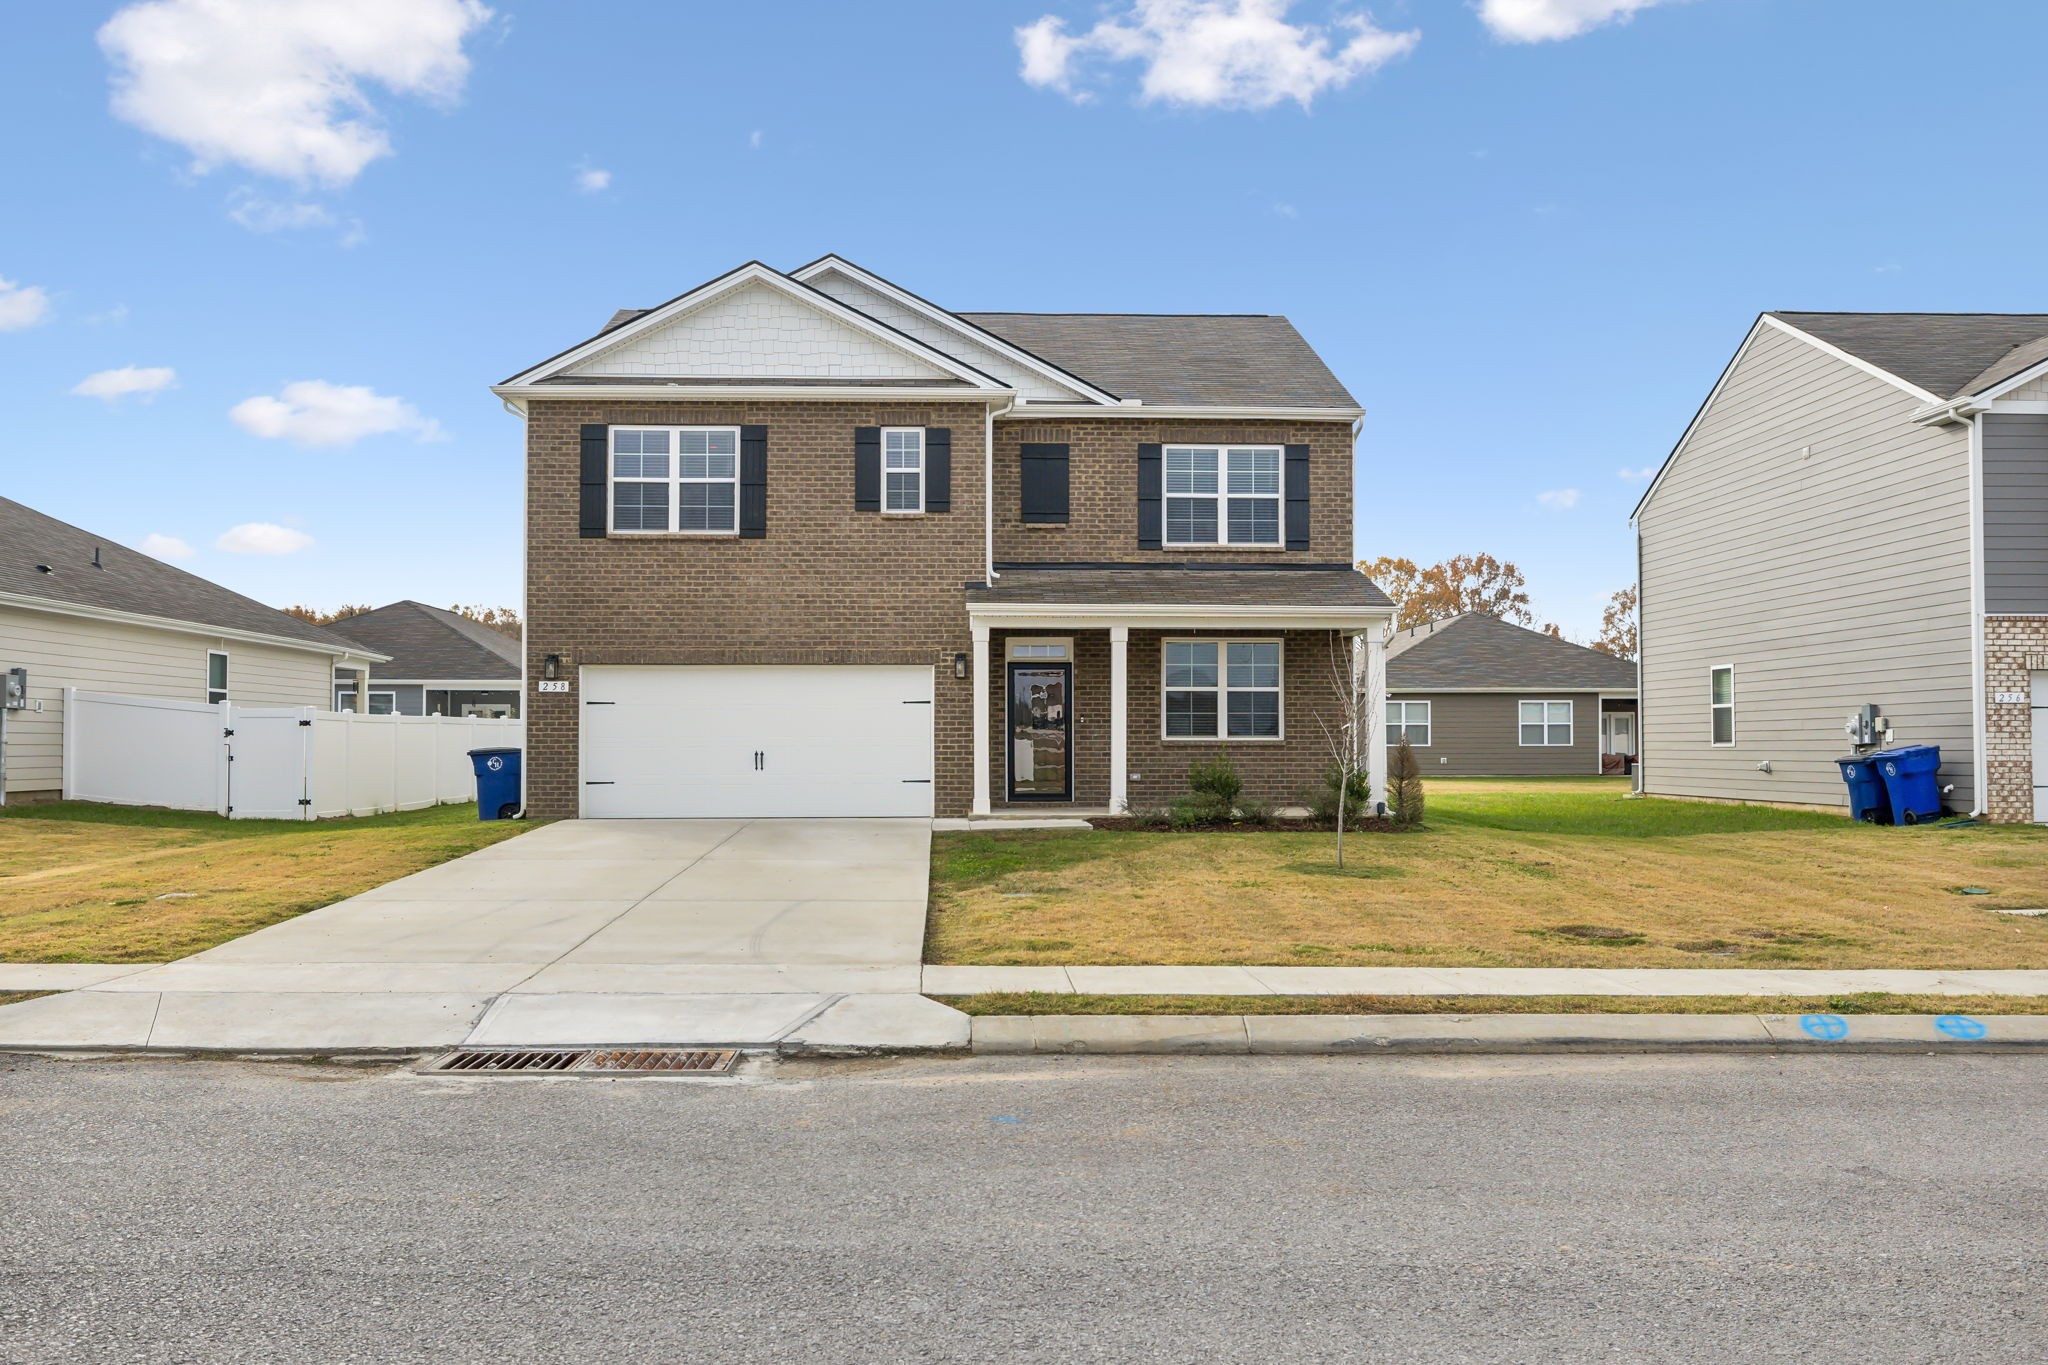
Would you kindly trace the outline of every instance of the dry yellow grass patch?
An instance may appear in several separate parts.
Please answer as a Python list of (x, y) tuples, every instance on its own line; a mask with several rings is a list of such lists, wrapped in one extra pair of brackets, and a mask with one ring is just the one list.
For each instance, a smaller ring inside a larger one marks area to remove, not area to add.
[[(1353, 837), (1347, 873), (1335, 873), (1328, 834), (1184, 834), (1111, 831), (941, 835), (935, 842), (934, 895), (928, 961), (983, 964), (1090, 963), (1640, 967), (2048, 967), (2048, 921), (1997, 915), (1992, 908), (2048, 905), (2048, 830), (1977, 825), (1877, 830), (1819, 814), (1624, 799), (1614, 786), (1567, 780), (1432, 783), (1431, 828), (1414, 834)], [(1989, 896), (1958, 895), (1962, 887), (1987, 888)]]
[(300, 824), (261, 821), (231, 822), (213, 816), (68, 805), (19, 808), (0, 820), (0, 962), (147, 962), (181, 957), (517, 834), (529, 826), (514, 822), (478, 822), (471, 804), (355, 820)]

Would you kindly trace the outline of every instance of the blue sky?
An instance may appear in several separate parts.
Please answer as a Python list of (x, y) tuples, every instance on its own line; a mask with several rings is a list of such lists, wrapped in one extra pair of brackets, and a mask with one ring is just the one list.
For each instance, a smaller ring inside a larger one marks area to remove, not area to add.
[[(649, 305), (754, 256), (785, 269), (834, 250), (957, 309), (1284, 312), (1370, 409), (1359, 450), (1358, 554), (1492, 552), (1524, 567), (1542, 615), (1585, 637), (1606, 595), (1633, 576), (1627, 512), (1760, 308), (2041, 311), (2036, 177), (1996, 173), (2024, 163), (2048, 10), (1984, 3), (1952, 38), (1926, 5), (1877, 0), (1414, 0), (1364, 7), (1275, 0), (1153, 0), (739, 5), (428, 0), (155, 0), (11, 6), (0, 56), (0, 156), (9, 195), (0, 223), (0, 492), (129, 544), (174, 537), (189, 568), (269, 602), (517, 601), (520, 429), (485, 386), (589, 334), (615, 307)], [(168, 55), (197, 44), (200, 69), (186, 73)]]

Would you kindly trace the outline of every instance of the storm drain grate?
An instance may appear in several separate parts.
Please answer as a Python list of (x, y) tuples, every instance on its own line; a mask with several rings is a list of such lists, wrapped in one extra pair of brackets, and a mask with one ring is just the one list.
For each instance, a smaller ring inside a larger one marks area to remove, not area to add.
[(485, 1049), (463, 1048), (450, 1053), (432, 1066), (432, 1071), (493, 1074), (512, 1073), (691, 1074), (721, 1074), (731, 1071), (739, 1057), (736, 1050), (661, 1048), (581, 1049)]

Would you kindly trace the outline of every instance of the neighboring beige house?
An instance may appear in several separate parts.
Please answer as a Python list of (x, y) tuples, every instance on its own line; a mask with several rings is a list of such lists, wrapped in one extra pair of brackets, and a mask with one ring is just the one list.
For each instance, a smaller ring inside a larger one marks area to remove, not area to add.
[(1636, 754), (1636, 669), (1633, 662), (1475, 611), (1395, 632), (1387, 645), (1387, 741), (1390, 746), (1407, 739), (1427, 775), (1587, 776), (1624, 770), (1626, 759)]
[(1885, 719), (1891, 744), (1939, 744), (1948, 808), (2004, 821), (2048, 821), (2048, 315), (1766, 313), (1760, 317), (1635, 510), (1641, 578), (1642, 789), (1654, 794), (1846, 806), (1834, 758), (1852, 751), (1845, 721), (1866, 704)]
[(365, 669), (385, 656), (133, 550), (0, 497), (0, 679), (10, 679), (0, 711), (0, 802), (56, 797), (62, 790), (64, 689), (208, 702), (231, 699), (245, 705), (289, 705), (331, 709), (335, 667)]

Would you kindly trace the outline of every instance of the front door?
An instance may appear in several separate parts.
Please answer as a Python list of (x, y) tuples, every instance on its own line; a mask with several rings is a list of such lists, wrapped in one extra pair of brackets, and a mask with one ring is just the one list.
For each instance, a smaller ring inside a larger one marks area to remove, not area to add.
[(1008, 719), (1007, 724), (1009, 800), (1072, 800), (1072, 771), (1071, 664), (1012, 663), (1007, 666)]

